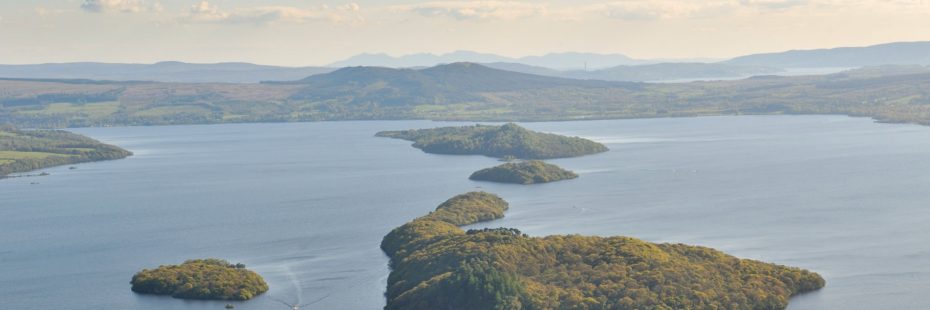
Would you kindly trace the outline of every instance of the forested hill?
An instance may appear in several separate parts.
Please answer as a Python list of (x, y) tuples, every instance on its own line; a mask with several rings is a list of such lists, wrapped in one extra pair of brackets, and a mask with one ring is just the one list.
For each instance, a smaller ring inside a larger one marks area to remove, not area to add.
[(930, 65), (930, 42), (896, 42), (862, 47), (844, 47), (828, 49), (804, 50), (797, 50), (775, 53), (756, 54), (739, 57), (726, 61), (725, 64), (766, 66), (786, 68), (801, 67), (855, 67), (889, 65)]
[(507, 92), (554, 88), (596, 88), (629, 86), (636, 84), (550, 77), (493, 69), (482, 65), (470, 63), (455, 63), (422, 69), (398, 69), (378, 67), (354, 67), (344, 68), (331, 73), (311, 76), (296, 82), (282, 83), (287, 84), (295, 83), (303, 86), (301, 90), (291, 96), (291, 99), (318, 101), (326, 100), (354, 104), (375, 103), (380, 105), (395, 106), (401, 105), (406, 106), (426, 104), (448, 104), (466, 102), (482, 102), (487, 101), (483, 94), (491, 92)]
[(473, 126), (451, 127), (411, 130), (378, 132), (376, 136), (402, 139), (414, 141), (413, 147), (419, 148), (428, 153), (460, 155), (482, 155), (500, 158), (510, 157), (524, 159), (544, 159), (574, 157), (605, 152), (609, 149), (602, 144), (586, 139), (532, 131), (512, 123), (498, 126), (478, 125)]
[(0, 178), (13, 173), (19, 173), (54, 166), (94, 161), (118, 159), (132, 155), (132, 153), (116, 146), (105, 144), (84, 136), (64, 131), (54, 130), (18, 130), (10, 128), (0, 128)]
[(467, 310), (500, 309), (711, 309), (764, 310), (785, 309), (791, 296), (821, 288), (826, 283), (818, 274), (800, 269), (737, 258), (712, 249), (678, 244), (656, 244), (625, 237), (587, 237), (574, 235), (564, 236), (530, 237), (513, 228), (486, 229), (463, 231), (459, 226), (501, 218), (508, 207), (506, 201), (490, 193), (473, 192), (454, 197), (443, 203), (433, 212), (394, 229), (383, 239), (381, 247), (390, 258), (391, 272), (388, 278), (386, 309), (454, 309)]
[(225, 63), (203, 64), (167, 61), (151, 64), (130, 64), (85, 62), (18, 65), (0, 65), (0, 77), (5, 78), (34, 79), (81, 79), (100, 80), (178, 82), (191, 83), (215, 82), (226, 83), (255, 83), (268, 80), (295, 80), (311, 75), (330, 72), (335, 68), (313, 67), (283, 67), (260, 65), (245, 63)]

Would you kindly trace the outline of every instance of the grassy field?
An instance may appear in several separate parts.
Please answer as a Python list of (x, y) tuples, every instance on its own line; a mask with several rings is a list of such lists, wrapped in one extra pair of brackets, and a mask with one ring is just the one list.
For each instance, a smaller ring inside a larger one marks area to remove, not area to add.
[(204, 107), (187, 105), (180, 105), (178, 106), (163, 106), (142, 110), (135, 113), (132, 115), (139, 117), (161, 117), (182, 114), (197, 114), (206, 115), (212, 112)]
[(114, 101), (110, 102), (90, 103), (83, 104), (69, 103), (56, 103), (50, 104), (41, 109), (31, 110), (23, 110), (19, 113), (26, 115), (43, 115), (47, 116), (52, 115), (81, 115), (93, 118), (104, 118), (117, 112), (121, 103)]
[(0, 151), (0, 160), (7, 160), (12, 161), (26, 159), (44, 159), (50, 157), (67, 157), (71, 155), (69, 155), (41, 152), (33, 152), (11, 151)]

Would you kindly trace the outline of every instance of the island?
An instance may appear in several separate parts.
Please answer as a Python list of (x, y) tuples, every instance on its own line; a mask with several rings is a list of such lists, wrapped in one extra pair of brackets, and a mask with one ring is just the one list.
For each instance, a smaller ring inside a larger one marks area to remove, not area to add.
[(0, 179), (13, 173), (21, 173), (53, 166), (66, 165), (87, 162), (119, 159), (131, 156), (131, 152), (113, 145), (105, 144), (88, 137), (61, 130), (19, 130), (9, 126), (0, 127)]
[(247, 270), (243, 264), (231, 264), (225, 260), (213, 258), (209, 259), (201, 259), (189, 260), (179, 265), (163, 265), (155, 269), (144, 269), (133, 276), (131, 282), (133, 292), (144, 294), (169, 295), (175, 298), (188, 299), (233, 300), (248, 300), (267, 291), (268, 286), (262, 277), (253, 271)]
[(538, 160), (529, 160), (520, 162), (508, 163), (474, 172), (468, 179), (479, 181), (486, 181), (504, 183), (527, 184), (544, 183), (577, 178), (577, 174), (571, 171), (563, 169), (561, 167)]
[(384, 237), (380, 247), (389, 256), (391, 271), (387, 284), (385, 309), (683, 309), (785, 309), (790, 297), (822, 288), (826, 283), (820, 275), (801, 269), (734, 257), (709, 248), (679, 244), (657, 244), (627, 237), (592, 237), (579, 235), (532, 237), (512, 228), (462, 230), (459, 226), (502, 218), (509, 204), (496, 195), (484, 192), (471, 192), (454, 197), (441, 204), (432, 212), (396, 228)]
[(413, 146), (428, 153), (464, 155), (482, 155), (499, 158), (510, 157), (522, 159), (545, 159), (573, 157), (599, 153), (608, 151), (607, 147), (602, 144), (586, 139), (578, 137), (571, 137), (531, 131), (513, 123), (509, 123), (499, 126), (481, 125), (397, 131), (381, 131), (376, 136), (408, 140), (414, 142)]

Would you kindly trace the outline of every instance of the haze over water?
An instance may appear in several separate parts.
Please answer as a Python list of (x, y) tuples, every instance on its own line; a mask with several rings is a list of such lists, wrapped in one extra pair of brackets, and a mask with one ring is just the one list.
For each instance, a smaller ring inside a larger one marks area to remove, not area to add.
[(373, 137), (374, 132), (458, 124), (421, 121), (391, 121), (106, 128), (89, 128), (73, 130), (136, 152), (129, 159), (46, 169), (52, 176), (0, 180), (0, 309), (221, 309), (226, 302), (181, 300), (132, 294), (129, 279), (138, 270), (192, 258), (217, 257), (243, 263), (262, 274), (272, 288), (266, 295), (237, 305), (237, 309), (287, 309), (274, 298), (288, 302), (322, 300), (311, 309), (381, 309), (388, 261), (377, 245), (389, 230), (426, 213), (453, 195), (477, 189), (496, 193), (512, 204), (505, 218), (482, 226), (513, 227), (535, 236), (552, 234), (623, 235), (653, 241), (704, 245), (741, 257), (810, 269), (826, 277), (827, 286), (821, 291), (791, 299), (790, 309), (930, 309), (930, 207), (930, 127), (873, 123), (870, 119), (835, 116), (755, 116), (541, 123), (521, 123), (530, 129), (591, 138), (608, 145), (610, 153), (550, 161), (581, 174), (579, 179), (532, 186), (472, 182), (466, 178), (473, 171), (500, 163), (483, 156), (447, 156), (427, 154), (410, 147), (407, 141)]

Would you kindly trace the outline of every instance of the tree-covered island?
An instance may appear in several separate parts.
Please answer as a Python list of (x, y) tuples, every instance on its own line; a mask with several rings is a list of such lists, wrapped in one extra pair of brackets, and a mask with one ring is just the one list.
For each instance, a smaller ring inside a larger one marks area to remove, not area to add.
[(512, 123), (498, 126), (482, 125), (396, 131), (381, 131), (376, 136), (402, 139), (414, 142), (413, 146), (428, 153), (466, 155), (483, 155), (493, 157), (502, 158), (510, 156), (521, 159), (545, 159), (573, 157), (599, 153), (608, 151), (607, 147), (602, 144), (586, 139), (578, 137), (570, 137), (546, 133), (534, 132)]
[(245, 268), (243, 264), (232, 264), (222, 259), (198, 259), (186, 261), (179, 265), (164, 265), (154, 269), (145, 269), (135, 274), (131, 281), (133, 292), (144, 294), (169, 295), (176, 298), (187, 299), (236, 300), (248, 300), (267, 291), (268, 286), (262, 277), (258, 274)]
[(468, 178), (472, 180), (504, 183), (529, 184), (553, 182), (557, 181), (578, 178), (577, 174), (571, 171), (563, 169), (555, 165), (547, 163), (537, 160), (526, 161), (507, 163), (490, 168), (483, 169), (475, 172)]
[(119, 159), (132, 155), (132, 153), (116, 146), (105, 144), (93, 139), (66, 131), (56, 130), (18, 130), (9, 126), (0, 127), (0, 178), (13, 173), (20, 173), (48, 167), (95, 161)]
[(754, 310), (785, 309), (791, 296), (822, 288), (826, 282), (818, 274), (801, 269), (737, 258), (709, 248), (679, 244), (655, 244), (628, 237), (590, 237), (574, 235), (562, 236), (530, 237), (515, 229), (487, 229), (463, 231), (460, 226), (501, 218), (509, 204), (494, 194), (473, 192), (451, 198), (429, 214), (394, 229), (382, 241), (381, 248), (390, 258), (391, 271), (388, 281), (386, 309), (654, 309), (737, 309)]

